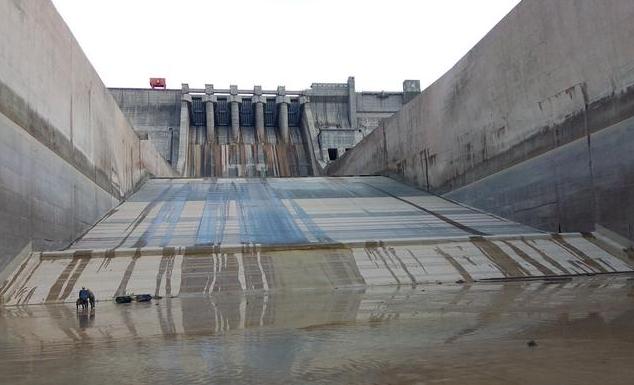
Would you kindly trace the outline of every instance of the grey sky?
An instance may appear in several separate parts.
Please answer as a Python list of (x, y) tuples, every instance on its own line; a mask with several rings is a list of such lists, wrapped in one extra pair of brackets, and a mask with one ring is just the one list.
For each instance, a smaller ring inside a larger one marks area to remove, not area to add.
[(394, 0), (386, 1), (364, 0), (100, 0), (53, 0), (106, 85), (113, 87), (147, 87), (149, 76), (167, 77), (168, 87), (179, 88), (182, 81), (196, 87), (212, 82), (219, 88), (234, 84), (247, 88), (257, 84), (270, 88), (283, 84), (289, 89), (309, 88), (311, 82), (345, 82), (348, 75), (355, 75), (358, 90), (400, 90), (403, 79), (420, 79), (424, 88), (445, 72), (517, 4), (519, 0)]

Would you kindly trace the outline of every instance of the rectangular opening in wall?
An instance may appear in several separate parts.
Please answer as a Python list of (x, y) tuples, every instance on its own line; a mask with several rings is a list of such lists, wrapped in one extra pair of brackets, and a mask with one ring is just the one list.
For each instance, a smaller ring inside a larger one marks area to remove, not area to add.
[(192, 98), (192, 120), (191, 125), (199, 127), (206, 125), (206, 108), (205, 104), (200, 97)]
[(329, 159), (332, 161), (336, 160), (338, 155), (338, 151), (337, 148), (329, 148), (328, 151)]
[(240, 125), (243, 127), (250, 127), (254, 126), (254, 105), (251, 101), (251, 99), (246, 99), (245, 97), (239, 107), (240, 121)]
[(274, 98), (267, 98), (267, 100), (264, 109), (264, 118), (266, 127), (277, 127), (277, 105)]
[(226, 99), (218, 99), (215, 108), (215, 126), (228, 126), (230, 122), (230, 118), (229, 107)]

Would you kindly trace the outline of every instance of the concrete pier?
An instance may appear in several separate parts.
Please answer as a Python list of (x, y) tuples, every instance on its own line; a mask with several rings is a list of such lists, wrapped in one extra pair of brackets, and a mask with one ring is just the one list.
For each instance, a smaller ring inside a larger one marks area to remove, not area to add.
[(262, 94), (262, 90), (261, 86), (254, 86), (254, 95), (252, 99), (252, 103), (255, 104), (255, 127), (257, 136), (256, 141), (263, 144), (267, 142), (265, 127), (264, 114), (264, 106), (266, 102), (266, 97)]
[(356, 129), (358, 124), (357, 117), (357, 107), (355, 87), (355, 78), (352, 76), (348, 78), (347, 82), (348, 88), (348, 110), (349, 108), (348, 114), (350, 127), (353, 129)]
[(179, 152), (177, 168), (178, 174), (185, 176), (188, 168), (188, 154), (190, 146), (190, 118), (192, 98), (189, 94), (189, 88), (188, 84), (182, 84), (182, 91), (181, 108), (180, 117), (179, 142)]
[(278, 107), (278, 124), (279, 132), (282, 143), (289, 143), (290, 139), (288, 119), (288, 106), (290, 103), (290, 98), (286, 95), (285, 86), (278, 86), (277, 92), (276, 103)]
[(233, 143), (238, 143), (241, 141), (240, 130), (240, 114), (239, 110), (242, 99), (240, 95), (238, 95), (238, 89), (236, 85), (231, 85), (230, 88), (231, 92), (228, 99), (230, 104), (231, 122), (231, 131), (232, 135)]
[(216, 142), (215, 125), (214, 105), (217, 101), (217, 98), (214, 94), (214, 88), (212, 84), (205, 85), (205, 95), (204, 99), (206, 110), (206, 137), (207, 143), (212, 144)]

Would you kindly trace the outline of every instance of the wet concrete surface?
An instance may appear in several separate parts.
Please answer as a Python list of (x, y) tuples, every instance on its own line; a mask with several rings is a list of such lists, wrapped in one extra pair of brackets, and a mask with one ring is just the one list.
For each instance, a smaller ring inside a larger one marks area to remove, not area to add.
[(90, 287), (99, 298), (109, 298), (134, 293), (149, 293), (156, 296), (203, 295), (234, 292), (244, 293), (303, 290), (320, 290), (383, 286), (415, 286), (419, 284), (442, 282), (451, 283), (461, 280), (467, 282), (496, 279), (631, 272), (634, 261), (609, 243), (590, 234), (536, 234), (531, 236), (479, 237), (385, 243), (381, 242), (367, 242), (345, 245), (308, 245), (303, 247), (275, 248), (241, 247), (237, 248), (207, 247), (197, 249), (168, 247), (156, 249), (105, 250), (97, 251), (84, 250), (31, 254), (5, 282), (0, 282), (0, 301), (9, 306), (45, 303), (74, 302), (76, 293), (83, 286)]
[[(0, 384), (53, 384), (75, 382), (87, 384), (136, 383), (169, 384), (202, 383), (319, 384), (631, 384), (634, 377), (634, 283), (633, 275), (610, 275), (559, 280), (460, 284), (424, 285), (416, 288), (392, 287), (351, 290), (219, 294), (208, 296), (193, 296), (122, 305), (99, 301), (95, 312), (76, 312), (74, 305), (64, 304), (7, 307), (0, 309)], [(533, 339), (537, 346), (526, 345)]]

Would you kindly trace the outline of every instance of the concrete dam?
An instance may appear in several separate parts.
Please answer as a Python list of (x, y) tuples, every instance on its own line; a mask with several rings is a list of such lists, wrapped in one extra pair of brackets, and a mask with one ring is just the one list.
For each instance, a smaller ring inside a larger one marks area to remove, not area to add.
[[(25, 384), (68, 381), (75, 372), (95, 380), (129, 377), (133, 383), (409, 383), (435, 380), (451, 383), (597, 383), (598, 376), (613, 384), (628, 384), (634, 374), (629, 363), (634, 357), (632, 287), (634, 268), (634, 95), (633, 2), (624, 0), (598, 2), (523, 0), (442, 77), (422, 91), (418, 80), (406, 79), (398, 92), (357, 90), (352, 76), (342, 83), (314, 83), (303, 89), (181, 84), (178, 88), (107, 88), (50, 0), (0, 0), (0, 383)], [(77, 291), (89, 287), (99, 303), (89, 311), (75, 307)], [(153, 302), (117, 304), (115, 298), (150, 295)], [(606, 370), (596, 355), (613, 358), (615, 371)]]
[(207, 84), (204, 89), (195, 89), (184, 83), (180, 89), (110, 89), (120, 108), (132, 123), (137, 134), (149, 141), (182, 176), (197, 177), (265, 177), (314, 176), (323, 174), (323, 168), (356, 145), (361, 139), (377, 127), (381, 119), (389, 117), (420, 92), (419, 82), (414, 80), (403, 81), (403, 92), (356, 92), (354, 76), (345, 83), (313, 83), (309, 89), (292, 91), (280, 86), (275, 90), (263, 90), (261, 86), (255, 86), (251, 89), (240, 89), (235, 84), (226, 89), (215, 88), (213, 84)]

